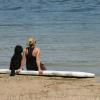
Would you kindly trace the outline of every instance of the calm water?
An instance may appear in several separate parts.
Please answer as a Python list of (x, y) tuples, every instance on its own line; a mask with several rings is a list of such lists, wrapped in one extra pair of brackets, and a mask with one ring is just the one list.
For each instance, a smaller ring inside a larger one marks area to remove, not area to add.
[(41, 61), (45, 63), (48, 69), (53, 70), (66, 70), (83, 71), (92, 72), (98, 74), (96, 75), (100, 75), (100, 1), (98, 0), (0, 0), (0, 68), (9, 68), (9, 65), (10, 59), (13, 54), (13, 50), (16, 44), (21, 44), (24, 48), (26, 45), (26, 41), (27, 37), (33, 35), (36, 37), (37, 41), (37, 47), (41, 47)]

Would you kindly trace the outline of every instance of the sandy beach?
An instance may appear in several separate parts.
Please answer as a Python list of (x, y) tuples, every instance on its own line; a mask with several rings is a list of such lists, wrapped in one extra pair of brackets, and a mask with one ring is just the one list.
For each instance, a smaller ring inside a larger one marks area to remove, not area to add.
[(58, 77), (54, 77), (36, 76), (32, 76), (16, 75), (15, 77), (11, 77), (7, 74), (0, 74), (0, 100), (100, 100), (100, 78), (99, 76), (94, 78), (76, 78)]

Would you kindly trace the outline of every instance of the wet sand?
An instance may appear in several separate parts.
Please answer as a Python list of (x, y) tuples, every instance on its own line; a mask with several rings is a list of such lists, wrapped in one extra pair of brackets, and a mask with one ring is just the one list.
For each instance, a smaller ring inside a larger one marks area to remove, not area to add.
[(0, 74), (0, 100), (100, 100), (100, 77), (98, 76), (97, 76), (94, 78), (76, 78), (58, 77), (53, 77), (37, 76), (33, 76), (17, 75), (13, 77), (11, 77), (7, 74)]

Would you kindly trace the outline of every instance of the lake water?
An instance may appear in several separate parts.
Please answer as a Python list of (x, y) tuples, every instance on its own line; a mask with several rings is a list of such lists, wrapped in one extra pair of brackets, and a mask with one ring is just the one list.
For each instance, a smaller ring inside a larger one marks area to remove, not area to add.
[(62, 70), (81, 71), (92, 72), (96, 74), (96, 75), (100, 75), (100, 1), (98, 0), (0, 0), (0, 68), (9, 68), (9, 64), (15, 45), (20, 44), (24, 47), (26, 46), (26, 41), (27, 37), (31, 36), (35, 36), (35, 37), (37, 41), (37, 45), (41, 50), (41, 61), (46, 64), (47, 69), (52, 70)]

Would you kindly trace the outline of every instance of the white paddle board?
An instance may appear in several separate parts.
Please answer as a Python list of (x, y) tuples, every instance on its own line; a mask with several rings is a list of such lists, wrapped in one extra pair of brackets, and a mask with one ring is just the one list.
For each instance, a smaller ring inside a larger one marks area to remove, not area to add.
[[(72, 71), (57, 71), (45, 70), (47, 71), (43, 71), (43, 75), (46, 76), (59, 76), (70, 77), (83, 78), (91, 78), (95, 77), (95, 74), (86, 72), (82, 72)], [(32, 71), (22, 70), (22, 72), (21, 70), (19, 74), (22, 75), (39, 75), (38, 71)], [(0, 74), (10, 74), (11, 71), (8, 69), (0, 69)]]

